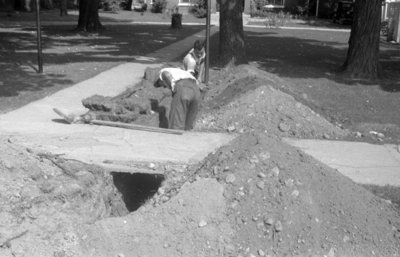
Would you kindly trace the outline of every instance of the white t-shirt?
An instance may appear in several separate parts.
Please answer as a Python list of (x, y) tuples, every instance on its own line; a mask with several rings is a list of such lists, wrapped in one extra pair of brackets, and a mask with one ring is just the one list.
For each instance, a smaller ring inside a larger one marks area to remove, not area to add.
[(160, 73), (159, 78), (169, 86), (174, 93), (175, 91), (175, 83), (182, 79), (193, 79), (198, 84), (197, 80), (190, 72), (183, 70), (179, 68), (165, 68), (160, 70)]
[(197, 57), (194, 53), (194, 49), (191, 49), (188, 53), (184, 58), (183, 61), (184, 69), (190, 72), (195, 72), (197, 68), (198, 70), (198, 65), (204, 60), (206, 55), (204, 50), (202, 51), (202, 55), (199, 57)]

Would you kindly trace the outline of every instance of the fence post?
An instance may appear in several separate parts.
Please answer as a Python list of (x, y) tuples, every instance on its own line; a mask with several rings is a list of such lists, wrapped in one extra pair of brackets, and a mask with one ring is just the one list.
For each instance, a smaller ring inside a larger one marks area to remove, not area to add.
[(42, 54), (41, 35), (40, 15), (40, 0), (35, 0), (36, 6), (36, 16), (37, 34), (37, 47), (38, 69), (38, 73), (43, 73), (43, 69)]

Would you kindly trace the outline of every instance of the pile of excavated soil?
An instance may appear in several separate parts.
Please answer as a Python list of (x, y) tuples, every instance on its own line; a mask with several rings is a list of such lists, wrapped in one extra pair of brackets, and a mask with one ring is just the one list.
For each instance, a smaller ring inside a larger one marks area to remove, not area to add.
[(279, 137), (269, 136), (264, 133), (246, 133), (237, 138), (232, 144), (221, 148), (218, 152), (209, 156), (195, 172), (200, 177), (214, 178), (224, 185), (224, 194), (227, 206), (226, 213), (234, 230), (233, 245), (229, 245), (227, 251), (234, 252), (223, 256), (400, 256), (400, 220), (395, 208), (389, 203), (377, 197), (341, 174), (288, 145), (282, 142)]
[[(130, 188), (125, 188), (122, 196), (113, 184), (111, 176), (95, 167), (19, 147), (12, 139), (2, 138), (0, 149), (1, 195), (0, 256), (108, 257), (141, 256), (225, 256), (229, 257), (282, 256), (400, 256), (400, 216), (393, 205), (379, 198), (334, 170), (281, 141), (282, 136), (336, 138), (349, 133), (334, 126), (305, 106), (298, 103), (291, 97), (271, 87), (274, 83), (285, 83), (277, 77), (248, 66), (241, 66), (229, 70), (211, 71), (210, 88), (204, 96), (204, 102), (195, 130), (236, 133), (237, 137), (229, 144), (212, 153), (199, 163), (190, 166), (167, 164), (155, 166), (165, 179), (154, 195), (143, 202), (139, 209), (131, 213), (120, 203)], [(123, 102), (133, 96), (151, 110), (142, 113), (134, 122), (150, 120), (147, 125), (160, 125), (160, 116), (155, 107), (163, 107), (163, 116), (167, 117), (170, 96), (152, 88), (152, 70), (141, 84), (116, 98)], [(90, 104), (94, 106), (103, 100), (103, 106), (113, 106), (113, 99), (98, 99)], [(133, 182), (131, 187), (140, 187)]]
[(348, 132), (332, 124), (306, 106), (296, 101), (293, 97), (278, 90), (274, 89), (273, 85), (282, 84), (287, 83), (275, 75), (259, 70), (252, 66), (246, 65), (242, 65), (232, 69), (224, 70), (217, 73), (211, 73), (210, 80), (210, 89), (206, 94), (203, 112), (196, 125), (196, 129), (203, 130), (237, 132), (241, 133), (255, 131), (262, 131), (270, 135), (287, 136), (301, 138), (321, 138), (332, 139), (345, 136)]

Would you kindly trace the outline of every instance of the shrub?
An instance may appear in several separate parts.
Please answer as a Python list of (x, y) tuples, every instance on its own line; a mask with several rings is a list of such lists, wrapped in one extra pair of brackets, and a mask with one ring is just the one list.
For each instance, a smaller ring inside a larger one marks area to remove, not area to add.
[(196, 0), (192, 2), (194, 4), (190, 7), (189, 12), (192, 13), (195, 17), (200, 18), (205, 18), (207, 15), (207, 0)]
[(101, 0), (100, 3), (100, 8), (104, 10), (104, 11), (108, 11), (117, 12), (121, 9), (129, 9), (130, 7), (131, 0)]
[(266, 0), (254, 0), (255, 9), (257, 10), (261, 10), (264, 8), (262, 7), (268, 4), (268, 1)]
[(105, 11), (111, 11), (116, 13), (117, 12), (120, 10), (120, 5), (122, 1), (120, 0), (102, 0), (100, 3), (100, 7)]
[(199, 8), (198, 6), (191, 6), (189, 10), (195, 17), (200, 18), (205, 18), (207, 15), (207, 10), (203, 8)]
[(151, 10), (152, 13), (161, 13), (166, 9), (167, 5), (167, 1), (165, 0), (155, 0), (153, 3)]
[(255, 0), (250, 0), (250, 17), (255, 17), (256, 12), (257, 10)]
[(289, 13), (285, 13), (282, 11), (278, 12), (280, 13), (266, 12), (267, 14), (265, 24), (268, 28), (273, 27), (280, 27), (284, 26), (291, 21), (291, 14)]

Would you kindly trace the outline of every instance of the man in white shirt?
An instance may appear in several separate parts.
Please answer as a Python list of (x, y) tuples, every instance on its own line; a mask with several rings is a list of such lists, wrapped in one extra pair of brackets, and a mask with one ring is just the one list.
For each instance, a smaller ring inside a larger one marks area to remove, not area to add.
[(204, 46), (201, 40), (196, 40), (194, 44), (194, 46), (183, 59), (183, 63), (184, 69), (188, 71), (200, 82), (204, 82), (204, 63), (206, 55), (204, 48)]
[(199, 108), (201, 96), (198, 81), (190, 72), (177, 68), (165, 68), (160, 71), (158, 80), (153, 84), (157, 87), (166, 87), (172, 90), (172, 100), (169, 115), (168, 127), (171, 129), (185, 130), (189, 130), (193, 129), (194, 124)]

